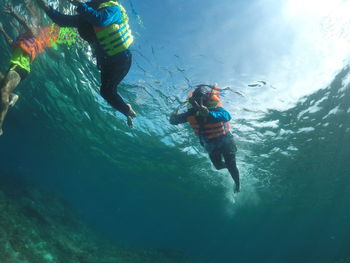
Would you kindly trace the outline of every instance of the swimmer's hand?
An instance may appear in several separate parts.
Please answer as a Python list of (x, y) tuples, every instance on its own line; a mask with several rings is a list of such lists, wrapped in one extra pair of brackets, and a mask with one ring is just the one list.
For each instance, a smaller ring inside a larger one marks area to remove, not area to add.
[(136, 112), (135, 112), (130, 104), (127, 104), (128, 108), (129, 106), (129, 111), (127, 115), (127, 123), (130, 128), (133, 128), (133, 120), (131, 120), (137, 116)]
[(239, 185), (235, 185), (234, 192), (235, 193), (239, 193), (240, 191), (240, 186)]
[(203, 117), (207, 117), (209, 114), (209, 109), (205, 106), (203, 105), (203, 101), (202, 98), (200, 104), (199, 104), (195, 101), (193, 102), (193, 106), (196, 111), (197, 109), (198, 114)]

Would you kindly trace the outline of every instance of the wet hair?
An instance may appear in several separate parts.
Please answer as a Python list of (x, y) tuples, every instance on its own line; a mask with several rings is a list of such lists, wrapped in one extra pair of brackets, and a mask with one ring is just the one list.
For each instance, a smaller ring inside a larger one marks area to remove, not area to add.
[(198, 104), (200, 104), (202, 101), (205, 106), (208, 102), (209, 97), (208, 96), (208, 89), (206, 87), (202, 86), (201, 86), (199, 87), (198, 87), (194, 90), (190, 99), (189, 100), (190, 103), (193, 104), (195, 100)]

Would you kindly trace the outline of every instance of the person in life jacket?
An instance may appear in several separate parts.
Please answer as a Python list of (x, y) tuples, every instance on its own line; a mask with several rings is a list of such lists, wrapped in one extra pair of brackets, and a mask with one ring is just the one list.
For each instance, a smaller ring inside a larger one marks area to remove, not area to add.
[[(24, 33), (20, 34), (14, 41), (5, 30), (2, 24), (0, 24), (0, 33), (5, 37), (6, 41), (12, 50), (9, 69), (0, 81), (0, 93), (1, 97), (0, 104), (0, 137), (3, 133), (2, 127), (9, 108), (15, 104), (19, 97), (13, 93), (14, 90), (23, 79), (27, 76), (31, 69), (30, 66), (35, 59), (37, 55), (43, 52), (45, 48), (50, 47), (57, 37), (59, 29), (57, 26), (41, 27), (37, 25), (32, 26), (14, 11), (11, 5), (7, 5), (3, 8), (5, 12), (15, 18), (24, 29)], [(28, 5), (25, 9), (29, 10)]]
[(83, 3), (77, 0), (70, 0), (71, 3), (76, 6), (77, 15), (65, 15), (60, 13), (47, 5), (45, 0), (37, 0), (38, 4), (54, 22), (60, 26), (77, 28), (80, 36), (90, 44), (96, 56), (98, 68), (101, 70), (101, 83), (100, 94), (111, 106), (127, 117), (127, 122), (130, 127), (134, 126), (132, 120), (136, 115), (130, 104), (126, 104), (122, 98), (117, 92), (117, 87), (127, 74), (130, 68), (132, 60), (132, 56), (129, 48), (133, 42), (133, 36), (128, 23), (129, 18), (124, 7), (120, 4), (118, 0), (94, 0)]
[(227, 168), (231, 175), (235, 183), (234, 192), (236, 193), (240, 191), (240, 180), (235, 157), (237, 149), (233, 139), (233, 136), (230, 132), (230, 124), (231, 116), (222, 106), (220, 99), (220, 89), (214, 85), (198, 85), (196, 89), (188, 96), (188, 110), (184, 113), (178, 114), (177, 112), (170, 114), (170, 122), (172, 125), (176, 125), (187, 122), (191, 125), (194, 132), (199, 139), (201, 145), (205, 148), (209, 155), (211, 161), (217, 170)]

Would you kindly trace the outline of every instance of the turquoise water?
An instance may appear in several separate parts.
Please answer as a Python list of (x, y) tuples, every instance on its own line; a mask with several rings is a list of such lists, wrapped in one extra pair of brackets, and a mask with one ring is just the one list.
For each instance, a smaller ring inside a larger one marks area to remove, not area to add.
[[(217, 49), (211, 53), (199, 44), (197, 53), (186, 48), (196, 27), (197, 15), (190, 14), (194, 21), (181, 30), (175, 21), (169, 22), (173, 16), (190, 17), (188, 12), (197, 6), (194, 1), (181, 2), (179, 10), (173, 1), (165, 1), (162, 6), (156, 2), (152, 8), (136, 0), (132, 3), (143, 20), (144, 26), (137, 24), (135, 14), (131, 14), (137, 37), (133, 51), (134, 63), (130, 73), (120, 88), (121, 95), (132, 104), (138, 114), (134, 129), (129, 129), (123, 117), (108, 106), (98, 94), (99, 74), (84, 43), (73, 49), (61, 48), (53, 54), (43, 54), (33, 63), (32, 72), (17, 90), (20, 100), (9, 113), (4, 126), (4, 135), (0, 138), (1, 152), (0, 171), (4, 174), (19, 175), (65, 198), (92, 229), (112, 242), (120, 242), (141, 247), (180, 250), (194, 258), (210, 262), (291, 262), (348, 262), (350, 258), (349, 166), (350, 112), (349, 69), (346, 65), (347, 53), (339, 55), (344, 64), (339, 63), (331, 68), (318, 64), (327, 74), (318, 73), (317, 78), (309, 68), (297, 67), (287, 75), (271, 66), (273, 57), (283, 56), (288, 63), (296, 66), (293, 52), (286, 58), (283, 50), (293, 48), (286, 42), (273, 55), (260, 49), (249, 57), (247, 47), (239, 46), (239, 37), (235, 37), (237, 46), (227, 55), (232, 71), (222, 71), (229, 67), (224, 52), (219, 57)], [(169, 126), (167, 117), (188, 93), (188, 83), (194, 84), (202, 82), (214, 82), (232, 87), (242, 95), (228, 91), (223, 94), (223, 105), (233, 113), (233, 130), (239, 151), (237, 157), (242, 179), (242, 193), (233, 195), (233, 184), (227, 172), (215, 171), (188, 126)], [(259, 13), (260, 1), (245, 4), (239, 0), (228, 6), (236, 9), (240, 7), (251, 20), (243, 23), (258, 32), (256, 42), (267, 44), (260, 27), (252, 22), (261, 19), (270, 25), (270, 20), (263, 16), (268, 6)], [(311, 66), (321, 60), (323, 53), (313, 54), (311, 48), (304, 48), (299, 56), (309, 55), (301, 64)], [(166, 21), (156, 30), (153, 16), (161, 7), (168, 11), (160, 17)], [(252, 39), (236, 22), (232, 26), (241, 39)], [(9, 53), (4, 52), (0, 64), (1, 71), (6, 71)], [(261, 79), (269, 80), (267, 85), (250, 87), (246, 84)], [(274, 37), (274, 41), (292, 35), (291, 31)], [(271, 61), (267, 62), (256, 53), (264, 53)], [(248, 63), (254, 56), (256, 68)], [(206, 9), (202, 6), (200, 15), (206, 16)], [(238, 20), (242, 13), (231, 13)], [(1, 37), (0, 46), (5, 50), (5, 43)], [(124, 2), (130, 12), (130, 2)], [(327, 54), (326, 61), (335, 54)], [(1, 21), (8, 27), (2, 14)], [(277, 12), (278, 5), (270, 12)], [(176, 40), (181, 34), (185, 38)], [(292, 77), (300, 81), (294, 83)], [(295, 94), (296, 90), (305, 92)]]

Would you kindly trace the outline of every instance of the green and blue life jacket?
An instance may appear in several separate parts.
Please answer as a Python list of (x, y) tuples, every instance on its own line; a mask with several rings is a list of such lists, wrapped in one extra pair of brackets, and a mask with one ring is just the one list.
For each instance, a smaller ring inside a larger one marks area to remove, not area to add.
[(129, 19), (125, 10), (122, 5), (114, 1), (110, 1), (100, 4), (98, 9), (100, 9), (111, 6), (117, 6), (120, 8), (122, 15), (122, 20), (121, 24), (112, 24), (105, 27), (100, 28), (95, 26), (94, 29), (98, 43), (103, 51), (109, 56), (113, 56), (126, 50), (129, 48), (133, 41), (133, 38), (128, 22)]

